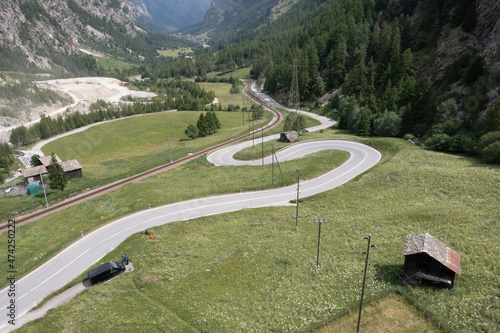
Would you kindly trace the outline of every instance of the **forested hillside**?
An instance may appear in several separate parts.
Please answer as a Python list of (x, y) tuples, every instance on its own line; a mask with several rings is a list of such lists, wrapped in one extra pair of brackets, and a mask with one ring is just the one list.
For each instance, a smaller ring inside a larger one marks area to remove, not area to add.
[(138, 21), (142, 23), (151, 30), (168, 33), (202, 22), (205, 14), (210, 6), (211, 0), (132, 0), (133, 2), (138, 4), (143, 3), (147, 7), (149, 15), (143, 15), (139, 17)]
[(108, 0), (89, 1), (83, 0), (57, 0), (50, 2), (38, 0), (5, 0), (0, 3), (0, 12), (2, 16), (0, 23), (0, 69), (6, 71), (38, 72), (43, 71), (68, 72), (79, 75), (93, 75), (102, 74), (93, 58), (80, 52), (79, 48), (88, 48), (101, 52), (114, 58), (137, 64), (151, 64), (158, 60), (157, 49), (170, 48), (181, 46), (194, 46), (193, 43), (168, 36), (148, 33), (137, 26), (135, 14), (137, 10), (130, 1)]
[[(286, 101), (292, 80), (294, 56), (298, 57), (298, 76), (300, 99), (303, 104), (320, 105), (318, 99), (326, 93), (339, 89), (340, 94), (329, 100), (331, 114), (339, 117), (339, 127), (361, 135), (405, 136), (436, 150), (475, 154), (483, 153), (485, 159), (498, 161), (500, 148), (499, 136), (500, 112), (498, 87), (500, 82), (499, 17), (500, 1), (403, 0), (399, 1), (365, 0), (337, 0), (333, 1), (303, 0), (264, 29), (267, 35), (254, 40), (227, 47), (218, 54), (216, 65), (221, 71), (252, 65), (252, 76), (261, 82), (267, 92)], [(202, 73), (199, 67), (192, 72)]]

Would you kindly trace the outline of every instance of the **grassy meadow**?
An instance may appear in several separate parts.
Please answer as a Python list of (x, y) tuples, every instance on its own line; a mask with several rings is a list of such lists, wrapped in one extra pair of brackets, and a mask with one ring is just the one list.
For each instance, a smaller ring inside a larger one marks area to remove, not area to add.
[[(241, 94), (231, 94), (230, 91), (232, 85), (228, 83), (218, 83), (202, 82), (197, 83), (207, 91), (213, 91), (218, 99), (223, 108), (226, 108), (229, 104), (235, 105), (239, 105), (242, 107), (250, 107), (254, 102), (247, 97)], [(241, 91), (243, 88), (241, 86)]]
[(182, 48), (174, 49), (162, 50), (158, 50), (158, 54), (162, 56), (169, 57), (177, 58), (179, 56), (178, 53), (180, 52), (184, 52), (187, 54), (191, 53), (194, 51), (190, 48), (184, 47), (180, 47)]
[[(120, 189), (52, 214), (27, 225), (19, 227), (16, 232), (16, 242), (23, 250), (16, 253), (18, 276), (23, 275), (44, 262), (80, 236), (80, 230), (86, 234), (97, 227), (128, 214), (152, 207), (189, 199), (219, 194), (272, 188), (272, 166), (240, 167), (225, 167), (219, 168), (214, 166), (203, 158), (199, 158), (173, 170), (167, 171), (127, 185)], [(311, 159), (300, 159), (280, 164), (282, 169), (286, 184), (293, 184), (296, 180), (296, 169), (300, 168), (304, 178), (312, 178), (332, 169), (332, 165), (339, 165), (348, 158), (348, 153), (336, 151), (325, 151), (310, 155), (315, 164), (310, 163)], [(7, 240), (7, 234), (3, 232), (0, 236), (0, 243)], [(0, 260), (6, 260), (7, 253), (0, 253)], [(191, 184), (196, 184), (196, 187), (186, 186), (186, 179)], [(275, 186), (278, 186), (278, 179), (276, 174)], [(0, 286), (5, 285), (7, 281), (1, 281)]]
[(230, 78), (231, 76), (234, 78), (240, 79), (244, 79), (250, 77), (250, 75), (251, 67), (246, 67), (242, 68), (239, 68), (233, 71), (225, 72), (226, 73), (219, 72), (215, 72), (207, 73), (207, 77), (211, 78), (215, 77), (222, 78)]
[[(83, 178), (71, 180), (64, 192), (47, 189), (47, 197), (49, 204), (60, 201), (88, 188), (92, 188), (148, 170), (156, 166), (169, 163), (170, 159), (168, 140), (169, 135), (172, 154), (172, 159), (175, 160), (219, 143), (225, 142), (231, 138), (231, 124), (233, 138), (248, 133), (247, 120), (243, 126), (242, 118), (243, 112), (217, 112), (222, 127), (217, 133), (203, 138), (189, 139), (185, 136), (184, 131), (190, 123), (195, 124), (201, 112), (191, 111), (148, 114), (121, 119), (116, 121), (97, 125), (86, 130), (54, 141), (43, 147), (44, 154), (48, 155), (54, 152), (63, 160), (77, 159), (83, 167)], [(43, 191), (31, 196), (22, 196), (0, 197), (0, 219), (6, 220), (24, 212), (44, 207), (45, 201)], [(256, 122), (256, 127), (266, 123), (266, 119)]]
[[(414, 327), (429, 327), (435, 331), (436, 326), (455, 332), (500, 332), (498, 246), (496, 231), (499, 218), (500, 171), (498, 167), (479, 164), (475, 159), (423, 150), (400, 139), (372, 138), (363, 141), (380, 150), (383, 156), (379, 164), (364, 174), (336, 189), (302, 200), (300, 208), (299, 230), (295, 232), (295, 207), (277, 207), (246, 210), (157, 227), (153, 231), (157, 237), (155, 241), (136, 233), (100, 261), (118, 260), (123, 252), (127, 252), (135, 266), (135, 271), (84, 291), (68, 303), (51, 311), (44, 317), (21, 328), (20, 332), (82, 331), (161, 332), (301, 332), (318, 330), (335, 319), (340, 331), (355, 331), (356, 321), (341, 316), (358, 308), (365, 256), (359, 253), (367, 248), (364, 237), (370, 234), (376, 247), (371, 250), (365, 297), (366, 306), (361, 327), (371, 331), (418, 332)], [(176, 170), (154, 176), (93, 201), (66, 210), (19, 229), (19, 240), (41, 233), (40, 247), (55, 234), (66, 232), (59, 242), (64, 243), (70, 230), (76, 235), (83, 228), (92, 229), (100, 219), (102, 223), (147, 205), (149, 200), (165, 200), (166, 191), (158, 184), (185, 179), (197, 184), (193, 196), (201, 196), (227, 184), (226, 192), (247, 180), (247, 168), (212, 167), (201, 158)], [(406, 285), (399, 279), (404, 259), (402, 253), (406, 235), (428, 232), (461, 254), (462, 275), (457, 277), (453, 290), (421, 288)], [(379, 320), (383, 313), (401, 310), (399, 302), (370, 309), (369, 304), (387, 304), (384, 297), (395, 292), (417, 307), (417, 319), (403, 314), (388, 327), (387, 320)], [(319, 217), (328, 218), (321, 232), (320, 270), (316, 272), (316, 253), (318, 228), (313, 219)], [(339, 132), (328, 130), (308, 135), (337, 137)], [(55, 219), (63, 221), (67, 227), (47, 230)], [(300, 169), (317, 163), (314, 157), (303, 159)], [(419, 317), (419, 313), (433, 320), (434, 325)], [(290, 179), (297, 165), (291, 165)], [(28, 255), (24, 260), (36, 260)]]

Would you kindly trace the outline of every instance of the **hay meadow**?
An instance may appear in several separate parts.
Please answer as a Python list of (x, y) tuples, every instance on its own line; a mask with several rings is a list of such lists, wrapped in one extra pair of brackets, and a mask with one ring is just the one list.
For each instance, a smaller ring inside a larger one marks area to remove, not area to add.
[[(159, 332), (304, 332), (320, 330), (332, 323), (344, 321), (349, 311), (356, 311), (360, 295), (366, 243), (362, 238), (370, 234), (377, 247), (371, 251), (365, 302), (376, 307), (375, 313), (368, 309), (362, 320), (362, 329), (372, 328), (382, 310), (376, 305), (390, 295), (396, 294), (420, 316), (420, 325), (412, 323), (413, 319), (394, 321), (396, 326), (385, 331), (420, 331), (416, 327), (455, 332), (500, 332), (498, 242), (496, 233), (500, 212), (498, 207), (500, 172), (499, 167), (480, 164), (473, 158), (426, 151), (400, 139), (375, 138), (363, 140), (380, 150), (384, 156), (379, 164), (364, 174), (336, 189), (302, 200), (300, 207), (299, 230), (295, 231), (295, 207), (278, 207), (247, 210), (165, 225), (152, 230), (158, 238), (153, 241), (141, 234), (133, 235), (100, 261), (118, 260), (123, 252), (128, 252), (136, 270), (84, 291), (68, 303), (50, 311), (45, 317), (21, 327), (20, 332), (84, 331)], [(439, 290), (406, 285), (399, 279), (404, 259), (402, 253), (405, 235), (427, 232), (461, 253), (462, 276), (457, 276), (453, 290)], [(128, 186), (140, 186), (141, 191), (154, 191), (160, 178), (192, 171), (192, 177), (206, 175), (207, 184), (192, 190), (202, 196), (207, 185), (217, 187), (227, 181), (227, 191), (237, 186), (242, 177), (236, 177), (239, 168), (222, 168), (225, 172), (219, 172), (200, 158), (172, 173), (165, 173)], [(146, 204), (145, 198), (135, 198), (126, 209), (120, 203), (129, 187), (103, 199), (96, 218), (103, 223)], [(319, 217), (328, 218), (321, 232), (320, 270), (316, 270), (317, 225), (313, 220)], [(68, 226), (78, 223), (78, 212), (69, 210), (64, 217)], [(337, 137), (339, 132), (329, 130), (317, 136)], [(38, 222), (25, 228), (25, 236), (42, 230), (32, 230)], [(299, 163), (308, 165), (318, 163), (312, 156)], [(355, 330), (355, 320), (346, 320), (349, 330)], [(336, 158), (321, 155), (320, 160)], [(400, 303), (388, 307), (399, 308)]]

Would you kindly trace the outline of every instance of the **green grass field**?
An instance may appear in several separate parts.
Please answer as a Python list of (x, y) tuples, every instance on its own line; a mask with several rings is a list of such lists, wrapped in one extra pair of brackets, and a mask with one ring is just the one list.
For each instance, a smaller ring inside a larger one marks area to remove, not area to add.
[(248, 78), (250, 75), (251, 67), (245, 67), (243, 68), (239, 68), (233, 71), (223, 73), (219, 72), (212, 72), (207, 74), (207, 77), (211, 77), (209, 78), (215, 77), (224, 78), (228, 78), (232, 76), (233, 78), (242, 79)]
[[(231, 84), (227, 83), (219, 83), (199, 82), (198, 84), (204, 89), (208, 91), (213, 91), (221, 104), (224, 108), (231, 104), (235, 105), (239, 105), (242, 107), (249, 107), (254, 103), (247, 97), (241, 94), (230, 94)], [(243, 86), (239, 87), (242, 91)]]
[[(43, 318), (22, 328), (21, 332), (79, 331), (164, 332), (267, 332), (271, 331), (300, 332), (313, 330), (357, 307), (361, 285), (366, 243), (362, 238), (370, 234), (377, 247), (371, 251), (365, 300), (376, 299), (396, 291), (402, 294), (437, 325), (458, 332), (500, 332), (500, 318), (497, 277), (499, 273), (496, 229), (500, 216), (498, 207), (500, 168), (480, 164), (474, 159), (422, 150), (402, 140), (378, 138), (365, 140), (384, 154), (381, 162), (365, 174), (334, 190), (303, 200), (300, 207), (299, 232), (295, 231), (295, 207), (278, 207), (247, 210), (166, 225), (152, 230), (157, 237), (154, 242), (139, 233), (131, 237), (100, 261), (118, 260), (123, 252), (129, 253), (136, 270), (104, 284), (86, 290), (68, 303), (50, 312)], [(103, 222), (146, 206), (149, 200), (171, 200), (162, 197), (166, 192), (158, 184), (177, 180), (173, 177), (185, 177), (197, 185), (194, 195), (202, 196), (217, 189), (225, 193), (247, 179), (251, 185), (255, 181), (247, 178), (248, 170), (230, 167), (218, 168), (207, 165), (202, 158), (177, 170), (152, 177), (96, 200), (74, 207), (19, 229), (19, 240), (27, 239), (23, 246), (29, 247), (31, 238), (36, 236), (37, 247), (51, 252), (45, 243), (56, 243), (55, 248), (62, 246), (65, 239), (78, 236), (80, 230), (92, 229), (99, 219)], [(404, 259), (402, 253), (405, 235), (427, 232), (461, 253), (462, 275), (456, 278), (454, 290), (437, 290), (404, 285), (399, 278)], [(320, 271), (315, 270), (318, 226), (312, 221), (320, 216), (328, 219), (321, 232)], [(394, 332), (407, 331), (406, 319), (394, 323)], [(44, 261), (49, 254), (33, 257), (29, 255), (21, 261)], [(367, 309), (361, 327), (368, 327), (372, 318)], [(336, 137), (340, 132), (329, 131), (308, 134)], [(51, 227), (54, 220), (64, 221), (66, 228)], [(60, 241), (52, 241), (53, 234), (63, 234)], [(305, 159), (305, 165), (316, 164), (318, 160)], [(350, 331), (356, 329), (352, 320), (348, 325)], [(291, 165), (290, 179), (297, 165)], [(419, 326), (429, 325), (424, 318)]]
[(187, 48), (183, 47), (173, 50), (174, 49), (164, 50), (158, 50), (158, 54), (167, 57), (172, 57), (177, 58), (179, 52), (191, 53), (194, 51), (190, 48)]
[[(104, 185), (111, 182), (170, 162), (168, 139), (169, 134), (173, 159), (175, 160), (219, 143), (225, 142), (231, 138), (231, 123), (233, 138), (248, 133), (247, 121), (243, 127), (241, 112), (216, 112), (223, 128), (215, 134), (202, 138), (191, 140), (184, 135), (184, 131), (190, 123), (196, 124), (200, 112), (191, 111), (150, 114), (122, 119), (117, 121), (98, 125), (83, 132), (68, 136), (50, 143), (43, 147), (44, 154), (48, 155), (54, 152), (64, 160), (77, 159), (83, 167), (83, 178), (71, 180), (64, 192), (48, 190), (47, 197), (50, 204), (71, 196), (86, 189)], [(45, 203), (43, 191), (31, 196), (0, 197), (0, 219), (5, 220), (16, 217), (16, 212), (20, 213), (43, 207)], [(264, 119), (255, 125), (260, 126), (265, 123)]]
[[(364, 302), (360, 327), (360, 332), (381, 333), (398, 333), (402, 332), (423, 333), (436, 333), (445, 331), (439, 329), (437, 325), (427, 318), (412, 305), (402, 297), (396, 294), (392, 294), (382, 299), (372, 301), (368, 299)], [(325, 326), (313, 332), (317, 333), (354, 332), (357, 326), (358, 314), (358, 308), (353, 310), (329, 324), (323, 325)]]

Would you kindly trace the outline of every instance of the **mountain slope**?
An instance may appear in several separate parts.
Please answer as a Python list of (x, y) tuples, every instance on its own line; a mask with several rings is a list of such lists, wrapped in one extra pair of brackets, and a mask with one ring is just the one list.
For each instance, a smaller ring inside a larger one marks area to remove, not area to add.
[(202, 22), (205, 14), (210, 6), (211, 0), (133, 0), (134, 5), (141, 5), (142, 2), (149, 12), (147, 14), (139, 15), (139, 21), (152, 30), (156, 30), (162, 32), (170, 32)]
[(135, 5), (127, 0), (53, 0), (49, 1), (37, 0), (2, 0), (0, 4), (0, 68), (4, 70), (34, 71), (38, 69), (76, 72), (86, 72), (90, 74), (96, 74), (97, 67), (90, 57), (80, 53), (78, 49), (88, 47), (120, 59), (139, 64), (145, 61), (150, 64), (157, 57), (156, 48), (166, 47), (167, 45), (188, 44), (167, 36), (153, 36), (137, 26), (136, 17), (148, 15), (147, 8), (142, 4)]

